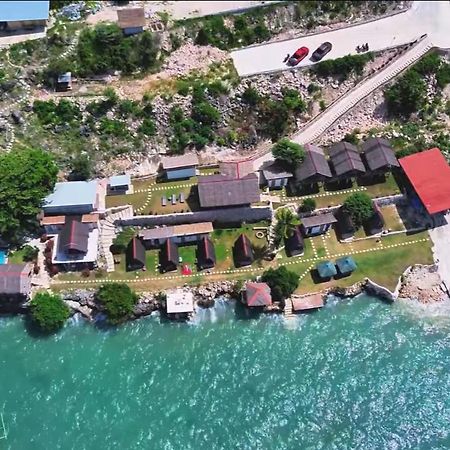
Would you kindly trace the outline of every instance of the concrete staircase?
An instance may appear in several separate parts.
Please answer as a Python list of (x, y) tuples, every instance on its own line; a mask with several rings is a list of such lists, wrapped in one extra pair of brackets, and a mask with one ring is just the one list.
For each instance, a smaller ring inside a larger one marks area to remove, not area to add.
[(291, 319), (295, 317), (294, 313), (293, 312), (292, 302), (290, 298), (287, 298), (285, 302), (284, 314), (286, 319)]
[(291, 137), (292, 140), (300, 144), (308, 143), (313, 141), (326, 131), (329, 127), (358, 103), (365, 98), (375, 90), (388, 82), (403, 71), (412, 65), (433, 48), (433, 45), (427, 36), (417, 44), (402, 55), (395, 61), (373, 76), (351, 90), (333, 104), (329, 106), (326, 110), (312, 121), (303, 129)]
[(100, 255), (104, 258), (107, 272), (114, 272), (114, 259), (112, 254), (110, 248), (116, 235), (116, 222), (125, 219), (133, 217), (133, 207), (129, 205), (123, 207), (113, 208), (106, 210), (104, 219), (100, 223), (99, 252)]

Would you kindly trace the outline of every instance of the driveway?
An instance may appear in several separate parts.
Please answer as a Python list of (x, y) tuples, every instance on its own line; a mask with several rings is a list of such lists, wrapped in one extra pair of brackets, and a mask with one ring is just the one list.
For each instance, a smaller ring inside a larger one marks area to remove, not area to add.
[[(442, 48), (450, 48), (450, 33), (448, 33), (448, 27), (450, 23), (450, 1), (438, 1), (434, 2), (426, 1), (416, 1), (408, 11), (385, 18), (328, 32), (277, 42), (249, 47), (234, 51), (231, 55), (238, 73), (241, 77), (290, 69), (283, 61), (287, 53), (291, 54), (300, 47), (305, 46), (309, 48), (311, 54), (322, 43), (328, 41), (332, 43), (333, 49), (322, 60), (333, 59), (356, 53), (356, 46), (368, 42), (370, 51), (379, 51), (409, 43), (424, 34), (431, 36), (434, 44)], [(297, 68), (309, 66), (313, 64), (308, 57), (297, 66)]]
[(450, 289), (450, 216), (448, 213), (445, 217), (447, 223), (438, 227), (429, 230), (430, 237), (434, 245), (433, 250), (434, 258), (438, 265), (438, 272), (442, 279)]

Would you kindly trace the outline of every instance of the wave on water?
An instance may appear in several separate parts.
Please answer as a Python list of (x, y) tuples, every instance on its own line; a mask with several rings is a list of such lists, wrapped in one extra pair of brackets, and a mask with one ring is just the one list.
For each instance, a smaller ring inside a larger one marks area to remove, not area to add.
[(227, 320), (231, 320), (234, 316), (235, 300), (224, 298), (226, 297), (220, 297), (215, 299), (214, 306), (209, 308), (196, 307), (194, 316), (188, 323), (194, 326), (198, 326), (205, 323), (215, 323), (221, 321)]
[(396, 302), (399, 306), (401, 311), (411, 316), (416, 320), (425, 321), (428, 325), (432, 325), (440, 329), (450, 330), (450, 299), (444, 299), (446, 300), (430, 303), (422, 303), (417, 300), (400, 298)]

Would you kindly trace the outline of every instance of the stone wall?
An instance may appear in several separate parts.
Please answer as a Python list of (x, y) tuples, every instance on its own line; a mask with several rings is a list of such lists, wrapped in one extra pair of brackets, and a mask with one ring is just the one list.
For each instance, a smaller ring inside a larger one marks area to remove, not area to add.
[(115, 224), (125, 226), (142, 226), (173, 225), (204, 222), (211, 222), (227, 224), (242, 222), (243, 221), (251, 223), (271, 219), (271, 210), (270, 206), (259, 206), (255, 207), (248, 207), (226, 208), (208, 210), (184, 213), (179, 213), (160, 215), (147, 215), (137, 216), (127, 219), (118, 220)]

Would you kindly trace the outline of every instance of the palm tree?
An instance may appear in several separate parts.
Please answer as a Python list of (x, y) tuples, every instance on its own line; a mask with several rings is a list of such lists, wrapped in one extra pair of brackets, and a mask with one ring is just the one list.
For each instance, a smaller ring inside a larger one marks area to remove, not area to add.
[(292, 212), (292, 210), (288, 208), (282, 208), (277, 210), (276, 215), (277, 224), (276, 227), (276, 233), (279, 240), (283, 239), (287, 239), (293, 235), (295, 229), (300, 223), (300, 221), (296, 214)]

